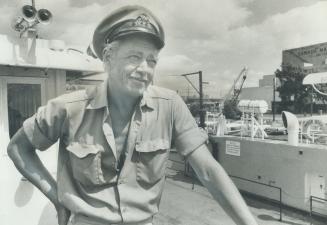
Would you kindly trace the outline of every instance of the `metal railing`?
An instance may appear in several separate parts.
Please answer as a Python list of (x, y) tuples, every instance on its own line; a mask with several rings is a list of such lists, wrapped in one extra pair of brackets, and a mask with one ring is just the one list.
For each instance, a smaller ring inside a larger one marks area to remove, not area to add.
[(327, 215), (325, 214), (324, 214), (317, 212), (313, 211), (313, 201), (315, 200), (320, 202), (324, 202), (327, 203), (327, 199), (320, 198), (315, 196), (310, 196), (310, 211), (311, 225), (312, 223), (313, 216), (314, 214), (322, 217), (326, 217), (327, 219)]
[[(279, 204), (279, 210), (280, 216), (279, 221), (282, 221), (282, 188), (280, 187), (274, 186), (272, 185), (259, 182), (244, 178), (236, 176), (230, 175), (228, 175), (232, 178), (234, 178), (242, 180), (253, 183), (258, 184), (264, 186), (265, 186), (279, 190), (279, 201), (277, 202), (279, 202), (278, 206)], [(274, 199), (273, 199), (269, 199), (269, 200), (278, 201)]]
[[(280, 187), (275, 186), (248, 179), (232, 175), (228, 175), (232, 178), (238, 179), (264, 186), (271, 188), (276, 189), (279, 191), (279, 200), (271, 199), (268, 200), (278, 201), (279, 210), (280, 218), (279, 216), (279, 221), (282, 221), (282, 188)], [(184, 162), (184, 174), (185, 176), (189, 176), (191, 178), (192, 186), (192, 190), (194, 190), (195, 186), (196, 176), (195, 172), (194, 172), (189, 164), (185, 161), (182, 162), (180, 161), (169, 159), (171, 161), (175, 163), (183, 164)]]

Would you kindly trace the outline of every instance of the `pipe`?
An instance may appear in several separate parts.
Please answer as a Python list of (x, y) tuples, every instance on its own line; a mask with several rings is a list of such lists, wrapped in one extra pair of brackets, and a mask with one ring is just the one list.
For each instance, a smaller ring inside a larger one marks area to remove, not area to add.
[(288, 136), (288, 142), (289, 144), (294, 146), (298, 146), (299, 141), (298, 139), (299, 127), (299, 123), (297, 117), (293, 114), (289, 112), (285, 111), (283, 111), (282, 114), (282, 118), (284, 126), (287, 128)]

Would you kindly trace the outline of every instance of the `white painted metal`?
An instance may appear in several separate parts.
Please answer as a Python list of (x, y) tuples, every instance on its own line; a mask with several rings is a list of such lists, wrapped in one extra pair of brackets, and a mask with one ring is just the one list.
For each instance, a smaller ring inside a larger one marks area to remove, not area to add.
[[(1, 225), (15, 225), (19, 224), (32, 225), (57, 225), (55, 211), (53, 207), (40, 191), (27, 181), (16, 169), (6, 153), (6, 147), (9, 142), (7, 92), (7, 85), (12, 83), (27, 84), (41, 84), (41, 102), (43, 106), (49, 99), (64, 93), (66, 84), (66, 71), (71, 70), (79, 71), (85, 74), (103, 72), (102, 62), (86, 55), (86, 53), (78, 48), (70, 46), (66, 46), (62, 41), (55, 40), (55, 41), (23, 37), (21, 38), (10, 36), (0, 34), (0, 108), (0, 146), (2, 146), (0, 153), (0, 198), (2, 203), (0, 205), (0, 220)], [(42, 161), (55, 178), (57, 157), (57, 143), (47, 151), (38, 153)]]
[(304, 78), (302, 83), (305, 85), (316, 84), (322, 84), (327, 83), (327, 72), (323, 72), (319, 73), (313, 73), (309, 74)]
[(11, 37), (0, 34), (0, 47), (1, 51), (0, 56), (0, 65), (21, 66), (26, 67), (45, 68), (69, 70), (87, 71), (94, 72), (103, 72), (102, 62), (89, 56), (79, 47), (66, 46), (63, 50), (63, 43), (59, 44), (59, 41), (53, 41), (41, 39)]
[(296, 116), (293, 114), (289, 112), (285, 111), (282, 112), (282, 117), (284, 125), (287, 129), (288, 133), (288, 142), (289, 144), (294, 146), (298, 146), (299, 142), (299, 122)]
[[(57, 95), (61, 93), (49, 93), (50, 89), (46, 87), (53, 85), (54, 81), (49, 83), (47, 82), (48, 78), (22, 77), (0, 76), (0, 106), (2, 110), (0, 112), (0, 138), (1, 146), (3, 146), (0, 151), (0, 168), (1, 172), (0, 181), (0, 197), (2, 204), (0, 204), (0, 208), (1, 224), (6, 225), (26, 224), (27, 225), (47, 224), (52, 225), (56, 224), (55, 210), (41, 192), (30, 183), (17, 171), (12, 162), (7, 155), (6, 151), (6, 147), (9, 141), (7, 94), (7, 88), (8, 84), (41, 84), (41, 103), (45, 104), (49, 97), (53, 97), (53, 94)], [(45, 152), (38, 152), (39, 155), (42, 161), (55, 178), (55, 176), (57, 163), (55, 159), (57, 158), (57, 146), (55, 145)]]
[(266, 101), (262, 100), (242, 100), (238, 103), (238, 107), (242, 112), (251, 113), (257, 113), (261, 114), (266, 113), (268, 109), (268, 105)]

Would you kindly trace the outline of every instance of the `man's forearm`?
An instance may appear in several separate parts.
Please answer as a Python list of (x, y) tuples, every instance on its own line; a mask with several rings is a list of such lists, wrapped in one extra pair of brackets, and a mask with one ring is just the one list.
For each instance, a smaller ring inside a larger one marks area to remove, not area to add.
[(212, 195), (220, 204), (224, 209), (227, 214), (239, 225), (256, 225), (257, 223), (254, 218), (239, 192), (231, 180), (221, 166), (218, 163), (216, 169), (213, 171), (209, 171), (209, 175), (210, 179), (201, 179), (201, 181), (209, 191)]
[(57, 186), (56, 182), (47, 169), (46, 169), (36, 153), (34, 148), (29, 141), (26, 136), (23, 130), (21, 128), (14, 136), (8, 146), (8, 154), (21, 174), (40, 190), (57, 208), (58, 204), (57, 191)]
[(220, 165), (212, 156), (205, 145), (202, 145), (189, 156), (188, 159), (199, 178), (203, 184), (209, 191), (212, 195), (220, 204), (229, 216), (234, 220), (236, 224), (241, 225), (258, 225), (253, 216), (236, 187), (231, 180), (225, 171)]

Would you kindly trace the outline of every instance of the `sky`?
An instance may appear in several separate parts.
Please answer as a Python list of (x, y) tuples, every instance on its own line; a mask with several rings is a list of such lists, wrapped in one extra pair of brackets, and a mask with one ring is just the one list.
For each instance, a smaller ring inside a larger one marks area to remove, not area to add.
[[(223, 97), (244, 66), (248, 68), (247, 78), (245, 82), (246, 87), (258, 86), (258, 80), (264, 75), (273, 74), (280, 66), (282, 58), (282, 50), (320, 43), (327, 42), (327, 1), (309, 0), (58, 0), (54, 1), (46, 0), (35, 0), (36, 9), (46, 8), (53, 13), (53, 19), (51, 24), (38, 26), (39, 37), (47, 39), (62, 39), (68, 44), (81, 46), (86, 49), (91, 40), (94, 29), (97, 25), (107, 14), (123, 5), (141, 5), (151, 10), (161, 21), (165, 31), (166, 39), (165, 47), (160, 54), (160, 59), (156, 69), (155, 84), (178, 91), (182, 95), (194, 95), (195, 91), (182, 76), (173, 76), (202, 70), (203, 78), (209, 84), (204, 84), (204, 93), (212, 97)], [(31, 4), (31, 0), (0, 0), (0, 34), (17, 35), (11, 27), (11, 21), (20, 14), (21, 7), (26, 4)], [(189, 76), (194, 85), (198, 87), (198, 76)]]

